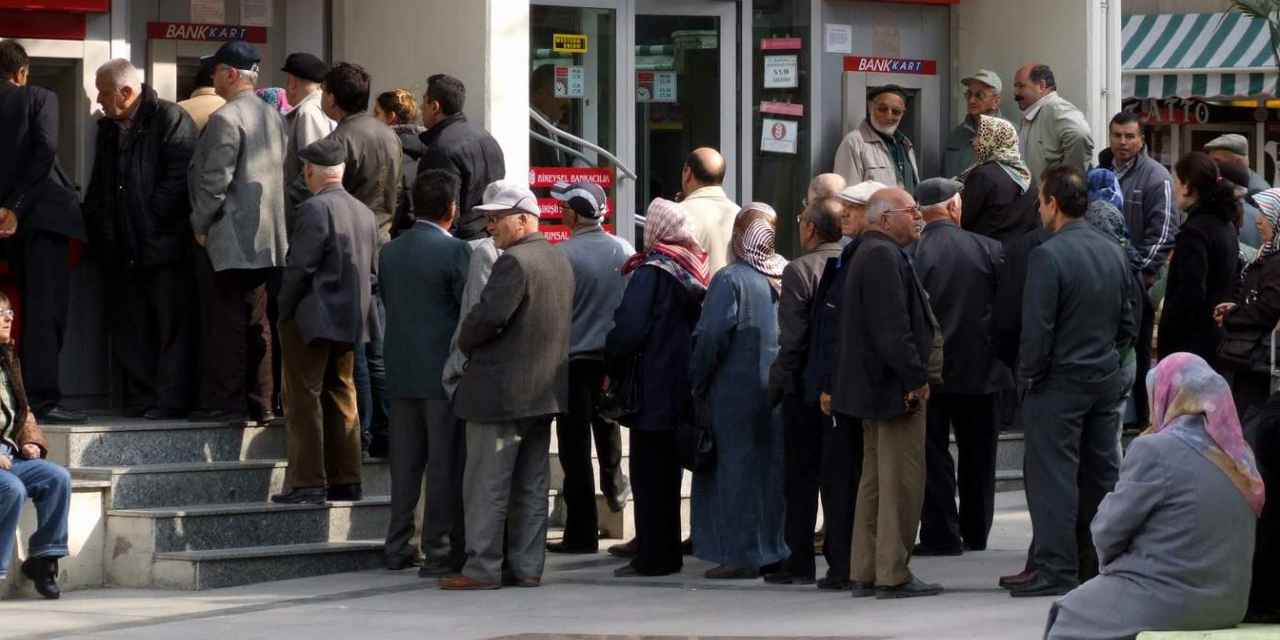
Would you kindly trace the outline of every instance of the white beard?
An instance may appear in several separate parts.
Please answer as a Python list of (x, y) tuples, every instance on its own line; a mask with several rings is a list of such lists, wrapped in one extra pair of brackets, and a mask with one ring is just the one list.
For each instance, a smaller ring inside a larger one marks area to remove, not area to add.
[(893, 137), (900, 125), (894, 125), (891, 127), (881, 127), (873, 118), (869, 118), (868, 120), (872, 128), (878, 132), (886, 136)]

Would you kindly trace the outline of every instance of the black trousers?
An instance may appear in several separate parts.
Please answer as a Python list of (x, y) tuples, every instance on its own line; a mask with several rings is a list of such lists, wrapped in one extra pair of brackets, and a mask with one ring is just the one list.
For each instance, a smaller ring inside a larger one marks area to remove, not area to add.
[(195, 383), (196, 343), (198, 332), (194, 274), (190, 262), (143, 268), (115, 268), (111, 286), (116, 301), (109, 305), (112, 352), (125, 377), (125, 406), (186, 410), (192, 407)]
[[(926, 442), (926, 487), (920, 534), (922, 545), (943, 549), (958, 549), (963, 543), (967, 548), (977, 550), (985, 549), (994, 514), (994, 498), (998, 427), (994, 415), (994, 394), (979, 395), (935, 393), (928, 399)], [(949, 450), (950, 437), (953, 427), (959, 456), (958, 479), (956, 463)], [(959, 495), (959, 509), (956, 504), (957, 487)]]
[(593, 434), (601, 471), (601, 490), (606, 494), (615, 494), (620, 483), (621, 439), (619, 426), (597, 418), (596, 409), (604, 376), (604, 364), (602, 360), (578, 359), (570, 361), (569, 370), (570, 395), (568, 412), (557, 421), (557, 433), (559, 460), (564, 472), (563, 488), (566, 511), (566, 521), (563, 540), (568, 545), (596, 548), (599, 534), (594, 475), (591, 462)]
[(1152, 363), (1152, 345), (1154, 330), (1154, 319), (1155, 307), (1148, 290), (1140, 296), (1142, 304), (1141, 317), (1138, 336), (1135, 348), (1137, 367), (1132, 392), (1136, 417), (1136, 425), (1140, 428), (1145, 428), (1150, 419), (1146, 385), (1146, 377)]
[(795, 576), (811, 578), (815, 576), (814, 536), (821, 479), (824, 435), (834, 426), (831, 418), (823, 414), (818, 406), (805, 403), (794, 396), (784, 398), (783, 410), (786, 424), (784, 445), (785, 459), (785, 538), (791, 553), (786, 566), (788, 572)]
[[(1253, 573), (1248, 610), (1249, 616), (1280, 616), (1280, 575), (1276, 572), (1280, 564), (1280, 500), (1271, 499), (1266, 502), (1256, 528), (1256, 543), (1253, 561)], [(1255, 453), (1257, 463), (1264, 482), (1269, 487), (1280, 487), (1280, 394), (1266, 401), (1258, 415), (1249, 421), (1246, 436)]]
[(641, 575), (661, 575), (681, 571), (683, 558), (681, 548), (681, 489), (683, 470), (679, 464), (674, 430), (660, 431), (646, 431), (632, 429), (630, 433), (630, 452), (629, 465), (634, 499), (637, 554), (630, 563)]
[(30, 406), (37, 413), (61, 403), (59, 356), (67, 325), (70, 285), (69, 242), (66, 237), (39, 230), (26, 230), (6, 242), (5, 252), (8, 256), (22, 293), (19, 322), (22, 333), (20, 345), (24, 380)]
[(861, 420), (837, 414), (834, 423), (827, 423), (824, 429), (821, 469), (821, 494), (825, 525), (824, 556), (828, 562), (828, 578), (848, 580), (850, 575), (854, 517), (862, 470), (863, 454), (863, 430)]
[(273, 393), (272, 360), (272, 333), (268, 321), (266, 284), (275, 276), (275, 269), (232, 269), (215, 272), (205, 251), (197, 251), (196, 269), (203, 322), (202, 362), (199, 401), (200, 408), (242, 411), (260, 415), (270, 409)]

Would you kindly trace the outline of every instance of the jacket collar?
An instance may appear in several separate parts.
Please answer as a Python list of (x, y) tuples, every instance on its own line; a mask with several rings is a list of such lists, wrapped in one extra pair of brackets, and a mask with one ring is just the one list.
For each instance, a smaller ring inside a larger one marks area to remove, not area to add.
[[(143, 83), (141, 92), (137, 104), (136, 109), (131, 118), (132, 122), (131, 129), (135, 130), (145, 125), (150, 118), (159, 108), (159, 100), (158, 95), (150, 85)], [(120, 122), (102, 116), (98, 122), (100, 130), (119, 129)]]
[(684, 200), (708, 198), (723, 199), (728, 199), (727, 194), (722, 186), (716, 185), (699, 187), (689, 194), (685, 196)]
[(1037, 118), (1040, 111), (1044, 106), (1056, 100), (1059, 93), (1055, 90), (1046, 94), (1025, 111), (1023, 115), (1024, 120), (1029, 121), (1033, 121)]
[(533, 232), (528, 234), (510, 246), (509, 246), (503, 251), (507, 251), (518, 246), (538, 242), (545, 242), (545, 236), (540, 232)]
[(809, 253), (820, 253), (824, 252), (835, 253), (840, 253), (843, 247), (841, 246), (839, 242), (827, 242), (819, 245)]
[(321, 105), (322, 94), (322, 90), (317, 90), (308, 94), (294, 106), (290, 112), (290, 116), (314, 105), (315, 107), (323, 112)]
[(447, 117), (432, 127), (423, 132), (419, 137), (424, 144), (429, 146), (433, 144), (446, 129), (454, 124), (467, 122), (466, 116), (462, 111)]
[(952, 227), (959, 228), (959, 225), (949, 219), (942, 219), (934, 220), (926, 223), (924, 230), (927, 231), (931, 228), (948, 227)]
[(212, 87), (201, 87), (194, 90), (190, 96), (190, 98), (193, 98), (209, 96), (216, 96), (216, 90)]
[(415, 231), (430, 232), (437, 232), (450, 237), (453, 235), (448, 230), (435, 222), (424, 218), (418, 218), (414, 221), (414, 225), (410, 228)]

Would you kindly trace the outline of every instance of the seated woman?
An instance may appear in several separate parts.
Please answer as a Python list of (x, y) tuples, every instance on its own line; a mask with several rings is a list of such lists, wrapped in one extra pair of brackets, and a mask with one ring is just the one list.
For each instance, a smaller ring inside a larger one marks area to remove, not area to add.
[(1232, 627), (1243, 619), (1248, 600), (1256, 521), (1265, 501), (1264, 486), (1251, 448), (1245, 443), (1227, 383), (1201, 358), (1189, 353), (1174, 353), (1161, 360), (1146, 376), (1153, 426), (1130, 444), (1114, 491), (1103, 500), (1091, 528), (1102, 573), (1064, 596), (1050, 611), (1046, 638), (1079, 640), (1132, 638), (1146, 630), (1200, 630)]
[(14, 314), (7, 296), (0, 292), (0, 581), (6, 576), (15, 541), (17, 527), (25, 499), (30, 495), (37, 509), (37, 528), (28, 541), (27, 558), (21, 565), (22, 574), (32, 580), (37, 591), (46, 598), (55, 599), (61, 595), (56, 580), (58, 570), (57, 559), (67, 555), (68, 512), (71, 490), (71, 478), (66, 469), (43, 459), (47, 452), (46, 441), (31, 412), (25, 393), (18, 359), (11, 338)]

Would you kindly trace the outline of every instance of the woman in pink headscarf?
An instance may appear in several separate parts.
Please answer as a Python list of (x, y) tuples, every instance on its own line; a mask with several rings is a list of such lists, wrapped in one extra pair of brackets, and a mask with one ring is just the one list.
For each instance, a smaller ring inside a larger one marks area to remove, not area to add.
[(1252, 451), (1245, 442), (1228, 383), (1201, 358), (1189, 353), (1174, 353), (1163, 359), (1146, 376), (1153, 426), (1130, 444), (1115, 489), (1103, 501), (1090, 527), (1100, 562), (1100, 575), (1067, 594), (1050, 612), (1046, 638), (1079, 640), (1133, 638), (1142, 631), (1231, 628), (1243, 619), (1248, 599), (1257, 520), (1265, 501), (1265, 489)]

